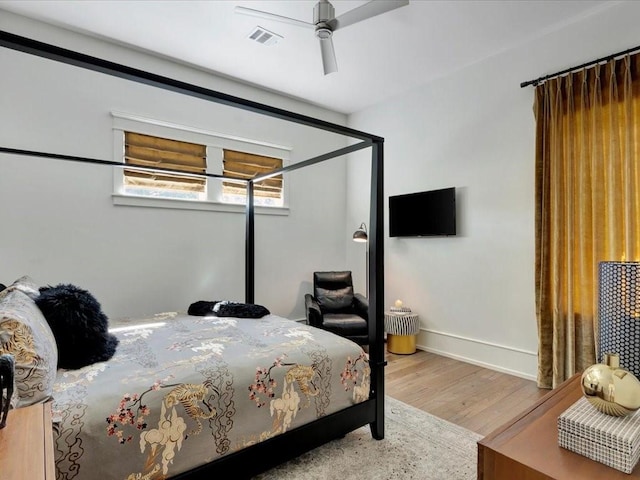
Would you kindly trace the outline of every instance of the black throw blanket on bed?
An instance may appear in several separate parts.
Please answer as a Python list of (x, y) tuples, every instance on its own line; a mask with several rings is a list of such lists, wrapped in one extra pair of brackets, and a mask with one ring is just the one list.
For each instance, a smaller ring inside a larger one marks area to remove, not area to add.
[(241, 303), (225, 301), (197, 301), (189, 306), (188, 311), (189, 315), (199, 316), (214, 315), (221, 317), (254, 318), (260, 318), (271, 313), (270, 311), (262, 305)]

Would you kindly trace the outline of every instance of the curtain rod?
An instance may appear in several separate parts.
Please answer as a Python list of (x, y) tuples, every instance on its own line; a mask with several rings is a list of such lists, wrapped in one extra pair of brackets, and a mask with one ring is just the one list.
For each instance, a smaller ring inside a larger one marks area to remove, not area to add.
[(536, 86), (540, 83), (550, 79), (556, 77), (590, 66), (603, 62), (606, 62), (620, 56), (625, 55), (640, 50), (640, 45), (635, 47), (616, 53), (576, 66), (551, 74), (521, 83), (519, 87), (523, 88), (530, 85)]

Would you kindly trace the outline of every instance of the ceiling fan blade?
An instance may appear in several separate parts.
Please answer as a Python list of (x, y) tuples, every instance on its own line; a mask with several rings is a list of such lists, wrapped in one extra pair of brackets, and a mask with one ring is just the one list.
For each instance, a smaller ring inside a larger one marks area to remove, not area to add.
[(364, 20), (409, 4), (409, 0), (373, 0), (361, 6), (348, 11), (337, 17), (327, 22), (333, 31)]
[(239, 6), (235, 6), (235, 13), (258, 17), (270, 20), (277, 21), (290, 24), (297, 26), (309, 28), (315, 28), (314, 24), (307, 22), (288, 17), (278, 15), (267, 12)]
[(324, 38), (319, 38), (324, 72), (325, 75), (335, 72), (337, 72), (337, 63), (333, 44), (331, 36)]

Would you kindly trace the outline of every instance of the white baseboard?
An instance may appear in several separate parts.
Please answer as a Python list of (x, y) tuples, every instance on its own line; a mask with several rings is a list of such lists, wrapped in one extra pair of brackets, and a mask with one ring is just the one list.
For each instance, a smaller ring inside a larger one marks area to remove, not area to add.
[(417, 339), (417, 348), (423, 350), (497, 371), (534, 381), (537, 379), (537, 352), (530, 351), (448, 333), (422, 328)]
[[(444, 332), (421, 328), (416, 345), (418, 349), (426, 351), (450, 358), (533, 381), (537, 381), (537, 352), (525, 350)], [(295, 322), (306, 323), (306, 318), (296, 319)]]

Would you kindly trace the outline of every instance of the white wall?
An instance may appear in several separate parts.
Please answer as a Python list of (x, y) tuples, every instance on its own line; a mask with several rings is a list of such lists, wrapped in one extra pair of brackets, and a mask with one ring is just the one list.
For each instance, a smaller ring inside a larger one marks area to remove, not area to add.
[[(0, 282), (7, 283), (27, 273), (43, 284), (72, 283), (92, 291), (110, 318), (172, 310), (184, 310), (195, 300), (244, 300), (244, 214), (116, 206), (112, 204), (112, 168), (21, 156), (0, 154), (0, 195), (3, 207), (0, 214)], [(0, 146), (112, 160), (113, 156), (112, 119), (110, 114), (113, 110), (290, 147), (292, 163), (347, 145), (342, 137), (77, 68), (2, 48), (0, 52)], [(344, 268), (346, 162), (338, 160), (290, 173), (290, 212), (288, 216), (257, 215), (256, 220), (256, 302), (264, 304), (274, 313), (296, 319), (304, 317), (303, 294), (311, 290), (312, 271), (320, 269)], [(345, 125), (345, 116), (160, 59), (3, 12), (0, 18), (1, 29), (238, 96)]]
[[(537, 347), (534, 290), (534, 148), (533, 87), (520, 88), (520, 82), (534, 78), (635, 46), (640, 43), (636, 20), (640, 17), (640, 2), (613, 2), (592, 16), (481, 62), (349, 117), (349, 126), (385, 137), (385, 196), (455, 186), (457, 190), (458, 236), (445, 238), (388, 238), (388, 212), (385, 207), (385, 306), (390, 306), (398, 297), (420, 315), (421, 327), (418, 343), (421, 348), (533, 379), (536, 375)], [(368, 191), (362, 180), (369, 168), (364, 160), (349, 163), (347, 230), (367, 215)], [(352, 245), (347, 250), (347, 263), (356, 271), (364, 268), (360, 252)]]

